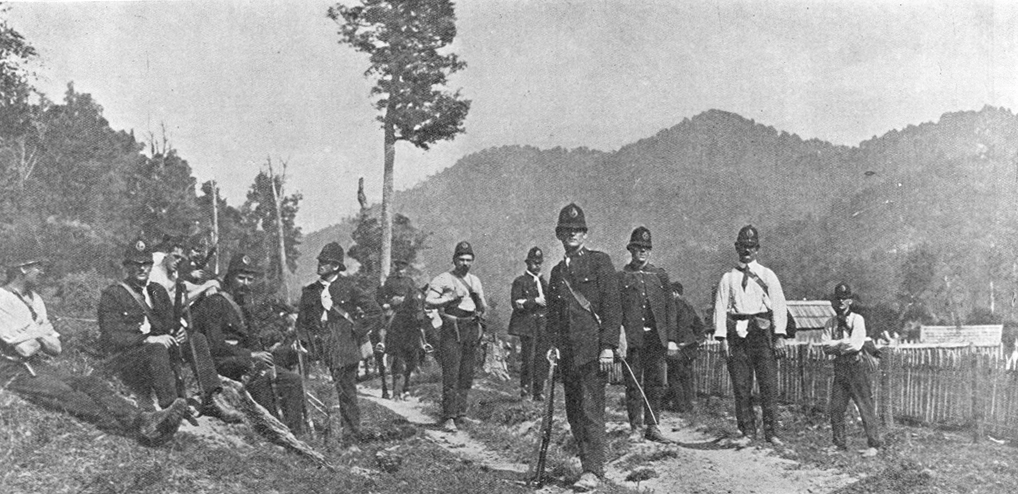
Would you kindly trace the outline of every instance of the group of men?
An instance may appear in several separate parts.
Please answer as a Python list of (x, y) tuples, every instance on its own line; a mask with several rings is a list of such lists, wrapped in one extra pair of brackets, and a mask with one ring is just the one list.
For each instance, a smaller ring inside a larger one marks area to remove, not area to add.
[[(102, 290), (98, 311), (102, 346), (110, 357), (106, 363), (138, 397), (139, 408), (121, 397), (104, 381), (92, 376), (66, 376), (46, 366), (37, 368), (36, 353), (59, 355), (62, 347), (36, 289), (45, 262), (31, 254), (7, 265), (7, 283), (0, 292), (0, 379), (28, 399), (65, 410), (109, 428), (126, 431), (153, 445), (168, 440), (184, 420), (203, 414), (238, 423), (243, 417), (223, 401), (221, 376), (243, 382), (253, 399), (299, 434), (308, 420), (302, 377), (275, 364), (277, 357), (262, 345), (249, 316), (251, 285), (262, 272), (247, 254), (234, 254), (221, 281), (212, 278), (197, 259), (199, 253), (184, 254), (184, 239), (170, 235), (154, 252), (143, 239), (130, 244), (123, 255), (124, 279)], [(665, 399), (675, 400), (678, 411), (688, 411), (693, 397), (692, 363), (704, 329), (693, 308), (682, 298), (682, 286), (650, 261), (652, 234), (646, 227), (635, 228), (627, 245), (632, 259), (617, 272), (608, 254), (586, 248), (588, 226), (584, 211), (574, 203), (562, 208), (554, 231), (566, 254), (552, 269), (548, 282), (540, 275), (545, 253), (536, 246), (527, 253), (525, 273), (512, 282), (510, 333), (519, 337), (522, 349), (521, 395), (541, 400), (550, 349), (559, 356), (567, 415), (582, 467), (577, 490), (595, 489), (603, 476), (605, 457), (605, 390), (608, 375), (617, 361), (624, 366), (627, 410), (632, 440), (666, 441), (658, 423)], [(410, 371), (428, 340), (422, 328), (425, 310), (436, 312), (437, 353), (442, 369), (441, 429), (452, 432), (463, 426), (487, 309), (482, 283), (470, 270), (475, 256), (470, 242), (462, 241), (454, 247), (453, 268), (436, 276), (422, 291), (405, 272), (407, 261), (401, 258), (377, 300), (342, 273), (345, 269), (343, 249), (336, 242), (325, 245), (318, 257), (318, 279), (302, 289), (295, 330), (309, 350), (327, 364), (335, 384), (345, 432), (355, 438), (361, 425), (355, 385), (359, 364), (377, 351), (390, 352), (403, 367), (404, 386), (394, 386), (394, 397), (404, 397)], [(788, 310), (779, 280), (774, 272), (758, 263), (759, 233), (752, 225), (740, 229), (735, 244), (739, 263), (721, 278), (714, 301), (713, 336), (720, 342), (733, 384), (740, 446), (756, 439), (757, 427), (751, 394), (754, 380), (759, 384), (765, 441), (781, 446), (777, 423), (777, 359), (784, 351)], [(845, 448), (844, 411), (849, 399), (855, 400), (863, 414), (870, 450), (880, 446), (869, 387), (859, 356), (866, 338), (863, 318), (852, 312), (852, 290), (843, 283), (834, 290), (836, 316), (828, 323), (823, 342), (825, 351), (836, 356), (831, 416), (835, 446)], [(182, 375), (184, 363), (192, 370), (200, 392), (189, 400)], [(371, 334), (390, 332), (372, 346)]]

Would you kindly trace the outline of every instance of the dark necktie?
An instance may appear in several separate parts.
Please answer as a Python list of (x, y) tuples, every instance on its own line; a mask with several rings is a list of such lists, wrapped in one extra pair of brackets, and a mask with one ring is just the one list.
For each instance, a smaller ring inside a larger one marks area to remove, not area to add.
[(750, 278), (749, 265), (745, 266), (738, 266), (735, 268), (743, 273), (741, 285), (744, 291), (747, 287), (749, 278)]

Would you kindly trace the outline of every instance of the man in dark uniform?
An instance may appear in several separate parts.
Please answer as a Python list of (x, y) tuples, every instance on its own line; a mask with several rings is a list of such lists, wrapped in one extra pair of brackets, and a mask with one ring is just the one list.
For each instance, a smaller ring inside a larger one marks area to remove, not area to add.
[[(417, 288), (413, 279), (406, 271), (409, 263), (404, 259), (393, 259), (394, 270), (386, 279), (380, 290), (380, 303), (386, 314), (388, 322), (380, 333), (381, 347), (375, 347), (390, 356), (390, 363), (393, 385), (393, 399), (402, 400), (408, 396), (410, 384), (410, 375), (418, 365), (424, 344), (422, 328), (424, 323), (423, 300), (423, 293)], [(383, 398), (387, 397), (385, 381), (383, 376)]]
[[(633, 230), (627, 249), (631, 255), (631, 262), (624, 266), (619, 275), (619, 281), (623, 326), (626, 332), (627, 350), (626, 361), (630, 365), (633, 376), (626, 372), (626, 405), (631, 430), (630, 441), (639, 442), (645, 437), (651, 441), (666, 442), (656, 421), (660, 413), (662, 400), (666, 387), (666, 354), (675, 356), (678, 352), (674, 323), (674, 304), (670, 291), (669, 276), (664, 270), (650, 263), (652, 244), (650, 230), (641, 226)], [(640, 430), (644, 421), (644, 414), (648, 423), (645, 431)], [(645, 394), (646, 402), (640, 392), (640, 386)]]
[[(356, 378), (358, 366), (361, 360), (371, 355), (369, 333), (378, 329), (382, 321), (382, 310), (375, 300), (350, 279), (339, 275), (345, 268), (342, 248), (337, 242), (331, 242), (324, 247), (318, 257), (318, 271), (319, 279), (303, 288), (296, 327), (298, 334), (308, 340), (315, 357), (324, 359), (328, 363), (336, 388), (346, 436), (357, 439), (360, 431), (360, 416), (356, 393)], [(368, 343), (367, 355), (362, 354), (362, 347)]]
[(109, 365), (139, 398), (142, 406), (150, 405), (151, 392), (155, 394), (158, 406), (163, 409), (170, 407), (178, 397), (184, 397), (184, 389), (178, 389), (177, 382), (180, 365), (180, 345), (185, 341), (183, 332), (178, 332), (173, 319), (173, 307), (167, 291), (159, 284), (148, 282), (153, 264), (152, 255), (146, 242), (138, 239), (126, 249), (123, 264), (127, 275), (125, 280), (107, 287), (101, 294), (98, 309), (98, 320), (103, 348), (113, 356)]
[(478, 277), (468, 272), (475, 258), (471, 245), (465, 241), (461, 241), (455, 246), (453, 259), (454, 269), (437, 275), (430, 283), (425, 300), (427, 306), (438, 309), (443, 322), (441, 331), (439, 357), (442, 364), (443, 393), (441, 427), (448, 432), (454, 432), (465, 422), (469, 391), (472, 387), (476, 355), (483, 333), (481, 319), (487, 307), (482, 285)]
[(38, 358), (39, 351), (54, 357), (62, 352), (60, 337), (48, 319), (45, 304), (35, 289), (43, 273), (44, 260), (36, 255), (30, 255), (7, 266), (7, 283), (0, 292), (0, 382), (5, 383), (4, 387), (29, 401), (48, 408), (66, 412), (97, 425), (104, 430), (136, 437), (145, 445), (157, 445), (169, 440), (176, 431), (187, 409), (186, 401), (181, 398), (174, 399), (169, 406), (160, 411), (144, 412), (122, 397), (106, 382), (94, 376), (72, 375), (57, 370)]
[(300, 376), (275, 365), (272, 354), (263, 348), (255, 328), (250, 325), (250, 316), (247, 308), (251, 285), (261, 272), (247, 254), (237, 253), (230, 261), (222, 290), (208, 296), (194, 307), (193, 318), (196, 332), (207, 337), (217, 373), (240, 382), (245, 375), (249, 377), (245, 387), (254, 400), (278, 418), (295, 434), (302, 433), (304, 411), (304, 391)]
[(520, 375), (521, 381), (521, 397), (525, 398), (531, 394), (535, 401), (542, 401), (543, 383), (548, 371), (548, 363), (546, 355), (551, 343), (546, 334), (547, 295), (548, 287), (547, 282), (541, 274), (541, 268), (543, 261), (543, 251), (538, 247), (532, 247), (525, 260), (527, 270), (513, 281), (511, 289), (511, 302), (513, 309), (509, 324), (508, 334), (516, 336), (520, 339), (522, 363)]
[(723, 275), (717, 289), (714, 311), (714, 337), (721, 342), (722, 350), (726, 356), (735, 398), (737, 423), (742, 436), (733, 443), (738, 446), (746, 446), (756, 437), (756, 419), (751, 397), (754, 377), (759, 385), (765, 440), (778, 447), (783, 444), (777, 434), (777, 357), (784, 354), (787, 318), (787, 306), (780, 282), (774, 272), (758, 263), (756, 259), (759, 249), (759, 234), (755, 227), (747, 225), (739, 231), (735, 245), (740, 260), (737, 266)]
[(673, 281), (671, 287), (676, 309), (675, 314), (677, 336), (676, 340), (679, 350), (677, 354), (669, 356), (667, 360), (669, 390), (665, 398), (665, 408), (672, 411), (683, 413), (692, 411), (696, 394), (693, 367), (699, 345), (704, 335), (704, 323), (693, 307), (683, 296), (683, 286), (679, 281)]
[(585, 249), (587, 227), (583, 210), (573, 202), (560, 211), (555, 233), (565, 249), (565, 258), (552, 269), (549, 283), (548, 332), (561, 354), (567, 418), (578, 447), (583, 473), (573, 488), (582, 491), (596, 489), (604, 474), (605, 448), (605, 425), (604, 418), (606, 377), (614, 362), (614, 353), (618, 347), (621, 322), (621, 310), (617, 276), (609, 257), (606, 253)]

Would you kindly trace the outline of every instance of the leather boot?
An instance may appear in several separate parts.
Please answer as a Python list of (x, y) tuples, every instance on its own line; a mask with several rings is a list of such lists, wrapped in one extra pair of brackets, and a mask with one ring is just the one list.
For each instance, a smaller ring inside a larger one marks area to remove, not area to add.
[(234, 408), (223, 398), (222, 393), (217, 391), (212, 393), (206, 401), (202, 409), (202, 414), (205, 415), (218, 418), (226, 423), (242, 423), (244, 417), (242, 413)]
[(182, 398), (177, 398), (170, 406), (162, 410), (151, 412), (142, 412), (139, 417), (138, 435), (141, 441), (150, 445), (158, 445), (168, 441), (178, 429), (181, 421), (187, 411), (187, 402)]

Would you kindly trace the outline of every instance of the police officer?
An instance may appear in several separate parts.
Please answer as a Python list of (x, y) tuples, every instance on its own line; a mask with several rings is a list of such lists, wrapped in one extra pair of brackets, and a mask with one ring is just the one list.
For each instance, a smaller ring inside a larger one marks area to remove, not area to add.
[(847, 450), (844, 414), (850, 400), (855, 402), (860, 412), (867, 438), (868, 448), (859, 452), (865, 457), (875, 456), (881, 444), (874, 407), (869, 371), (862, 359), (867, 338), (864, 318), (852, 310), (854, 296), (848, 284), (840, 283), (835, 287), (832, 302), (836, 315), (827, 321), (823, 330), (821, 341), (824, 352), (834, 356), (834, 377), (831, 388), (829, 412), (835, 449)]
[(520, 339), (522, 363), (520, 375), (521, 381), (521, 397), (525, 398), (530, 394), (536, 402), (542, 400), (543, 382), (548, 371), (548, 362), (545, 355), (551, 344), (546, 334), (546, 321), (548, 284), (540, 272), (544, 257), (541, 249), (536, 246), (530, 249), (525, 260), (526, 271), (512, 282), (510, 298), (513, 310), (509, 323), (508, 334), (516, 336)]
[(249, 255), (238, 252), (230, 261), (224, 280), (223, 289), (205, 298), (194, 310), (193, 319), (196, 331), (205, 336), (208, 340), (217, 371), (228, 378), (239, 381), (245, 376), (249, 377), (245, 387), (253, 399), (282, 421), (295, 435), (302, 432), (304, 412), (304, 394), (302, 382), (298, 375), (275, 365), (272, 354), (263, 348), (256, 330), (251, 324), (248, 308), (251, 286), (261, 272)]
[(144, 412), (122, 397), (107, 383), (94, 376), (72, 375), (59, 371), (37, 357), (41, 353), (56, 357), (62, 350), (60, 337), (48, 319), (45, 303), (35, 290), (43, 273), (44, 259), (30, 253), (7, 266), (7, 283), (0, 291), (0, 379), (6, 389), (15, 392), (27, 400), (46, 407), (66, 412), (92, 423), (105, 430), (133, 436), (145, 445), (157, 445), (169, 440), (176, 431), (188, 408), (184, 398), (174, 398), (167, 407), (160, 411)]
[(448, 432), (454, 432), (465, 422), (469, 390), (472, 386), (476, 355), (483, 332), (481, 321), (487, 306), (482, 285), (478, 277), (469, 272), (474, 260), (474, 254), (470, 242), (462, 241), (455, 245), (453, 260), (454, 268), (437, 276), (430, 282), (425, 302), (427, 306), (438, 309), (443, 322), (441, 331), (439, 356), (442, 366), (442, 407), (441, 428)]
[(721, 342), (734, 390), (737, 421), (741, 436), (734, 441), (735, 446), (746, 446), (756, 437), (756, 421), (751, 396), (754, 378), (759, 386), (762, 409), (765, 440), (778, 447), (783, 444), (777, 433), (777, 357), (784, 354), (787, 317), (786, 301), (779, 281), (774, 272), (758, 263), (759, 233), (755, 227), (747, 225), (738, 232), (735, 248), (739, 258), (737, 266), (723, 275), (718, 285), (714, 310), (714, 337)]
[(618, 347), (621, 323), (621, 312), (618, 280), (610, 258), (606, 253), (586, 249), (587, 227), (583, 210), (573, 202), (560, 211), (555, 235), (565, 248), (565, 257), (551, 271), (548, 290), (548, 333), (561, 353), (561, 366), (565, 395), (567, 419), (577, 444), (583, 473), (574, 485), (575, 490), (586, 491), (597, 488), (604, 474), (605, 448), (605, 424), (604, 419), (606, 378), (613, 365), (615, 352)]
[(368, 342), (369, 334), (380, 327), (382, 320), (382, 310), (375, 300), (349, 278), (340, 276), (341, 272), (345, 270), (343, 249), (337, 242), (332, 242), (324, 246), (318, 257), (318, 280), (304, 287), (302, 291), (296, 328), (299, 334), (308, 340), (315, 357), (324, 359), (328, 363), (337, 391), (341, 415), (343, 419), (346, 436), (352, 440), (360, 437), (360, 416), (356, 393), (356, 376), (359, 363), (372, 353), (369, 344), (368, 355), (362, 355), (361, 348)]
[(105, 288), (101, 294), (98, 309), (98, 320), (102, 345), (107, 352), (114, 355), (109, 364), (124, 382), (145, 404), (154, 392), (159, 408), (169, 408), (178, 397), (183, 397), (184, 390), (177, 387), (177, 377), (180, 369), (179, 346), (185, 341), (183, 332), (176, 332), (172, 302), (165, 288), (156, 283), (148, 283), (153, 264), (151, 249), (144, 240), (138, 239), (125, 249), (123, 264), (126, 274), (125, 280)]
[[(645, 437), (651, 441), (666, 442), (656, 420), (660, 412), (667, 381), (666, 355), (677, 355), (674, 301), (672, 297), (669, 276), (665, 270), (650, 263), (652, 244), (650, 230), (641, 225), (633, 230), (627, 248), (631, 256), (631, 261), (623, 267), (619, 275), (619, 282), (623, 323), (628, 348), (626, 359), (633, 374), (626, 372), (626, 405), (631, 430), (630, 441), (639, 442)], [(644, 421), (644, 414), (648, 423), (645, 431), (640, 430)]]
[(669, 355), (667, 361), (668, 375), (667, 379), (669, 388), (665, 398), (665, 408), (672, 411), (683, 413), (692, 411), (696, 394), (693, 367), (699, 344), (703, 338), (705, 329), (703, 321), (694, 308), (683, 296), (684, 289), (682, 284), (677, 281), (672, 281), (672, 295), (675, 302), (675, 322), (679, 352), (675, 355)]

